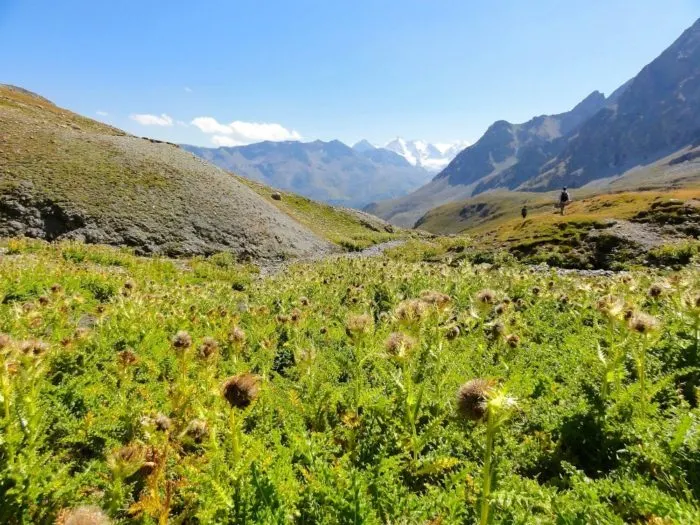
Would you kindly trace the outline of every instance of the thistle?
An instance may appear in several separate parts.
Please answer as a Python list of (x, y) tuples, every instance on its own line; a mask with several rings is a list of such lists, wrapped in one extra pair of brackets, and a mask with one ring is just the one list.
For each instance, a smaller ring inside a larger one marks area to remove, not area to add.
[(71, 509), (65, 509), (60, 512), (56, 520), (56, 525), (109, 525), (111, 522), (107, 515), (99, 507), (92, 505), (86, 505)]
[(184, 433), (196, 443), (198, 444), (202, 443), (205, 438), (209, 435), (209, 429), (206, 421), (201, 419), (193, 419), (188, 425)]
[(346, 321), (346, 333), (350, 336), (355, 336), (360, 334), (367, 333), (371, 329), (372, 323), (372, 319), (370, 315), (366, 314), (360, 314), (358, 315), (349, 315)]
[(227, 379), (222, 385), (222, 394), (232, 408), (246, 409), (258, 396), (260, 387), (260, 378), (252, 374), (246, 373), (233, 376)]
[(464, 418), (477, 422), (486, 424), (486, 438), (484, 462), (482, 469), (482, 488), (480, 510), (480, 525), (486, 525), (490, 519), (490, 501), (492, 482), (495, 478), (493, 468), (493, 451), (494, 439), (499, 429), (509, 418), (516, 406), (515, 400), (506, 395), (504, 391), (496, 388), (494, 381), (480, 378), (471, 380), (460, 387), (457, 394), (458, 411)]
[(154, 419), (155, 428), (159, 431), (164, 432), (168, 431), (172, 424), (171, 419), (159, 412)]
[(210, 337), (205, 337), (199, 347), (198, 352), (201, 358), (208, 359), (213, 356), (217, 353), (219, 347), (218, 343), (214, 338)]
[(184, 351), (191, 347), (192, 343), (192, 338), (189, 333), (183, 330), (178, 332), (174, 337), (172, 341), (172, 344), (175, 349), (179, 351)]
[(520, 342), (520, 338), (518, 335), (514, 334), (510, 334), (505, 337), (506, 342), (511, 348), (515, 348), (519, 346)]
[(450, 304), (451, 300), (450, 296), (443, 293), (431, 290), (426, 290), (420, 293), (420, 299), (426, 303), (432, 305), (441, 310), (446, 308)]
[(407, 353), (414, 348), (416, 341), (411, 337), (399, 332), (396, 332), (391, 334), (385, 343), (385, 348), (388, 356), (400, 359), (406, 357)]
[(642, 312), (634, 312), (630, 317), (628, 321), (628, 326), (630, 330), (642, 336), (642, 340), (636, 353), (635, 358), (639, 380), (641, 401), (642, 405), (642, 412), (646, 412), (646, 354), (648, 349), (650, 337), (653, 333), (659, 329), (659, 323), (657, 319), (649, 315)]

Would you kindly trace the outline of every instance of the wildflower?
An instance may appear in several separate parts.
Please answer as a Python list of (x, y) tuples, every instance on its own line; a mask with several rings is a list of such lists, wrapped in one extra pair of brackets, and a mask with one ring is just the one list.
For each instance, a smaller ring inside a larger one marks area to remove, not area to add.
[(299, 298), (299, 303), (303, 306), (309, 306), (310, 302), (308, 298), (304, 296), (303, 296)]
[(276, 318), (279, 323), (284, 324), (288, 323), (290, 320), (290, 316), (289, 316), (285, 314), (278, 314)]
[(187, 349), (191, 346), (192, 342), (192, 338), (188, 332), (184, 331), (179, 331), (172, 340), (172, 344), (175, 349), (183, 351)]
[(652, 332), (657, 330), (659, 326), (658, 320), (652, 316), (641, 312), (635, 312), (630, 318), (628, 322), (629, 328), (634, 331), (641, 334), (649, 334)]
[(191, 438), (195, 443), (200, 443), (208, 436), (209, 432), (208, 426), (206, 421), (202, 419), (194, 419), (189, 423), (185, 432), (187, 436)]
[(50, 291), (55, 294), (56, 294), (62, 291), (62, 287), (60, 284), (56, 283), (52, 285), (51, 284)]
[(428, 306), (424, 301), (417, 299), (411, 299), (400, 302), (397, 306), (394, 313), (399, 320), (405, 322), (410, 322), (419, 321), (424, 318), (427, 313)]
[(538, 296), (539, 295), (541, 291), (539, 287), (536, 286), (532, 288), (532, 294), (536, 296)]
[(132, 290), (135, 286), (135, 284), (133, 280), (128, 280), (123, 284), (124, 289), (128, 290)]
[(240, 345), (244, 344), (246, 340), (246, 334), (241, 328), (236, 326), (232, 330), (229, 337), (230, 341)]
[(198, 349), (200, 357), (207, 359), (214, 355), (218, 350), (219, 344), (214, 338), (210, 337), (205, 337), (202, 342)]
[(400, 332), (393, 332), (385, 342), (385, 347), (388, 355), (392, 357), (402, 358), (406, 356), (406, 353), (414, 347), (416, 343), (415, 339)]
[(295, 323), (297, 322), (301, 319), (302, 313), (299, 309), (296, 308), (291, 311), (290, 316), (291, 321)]
[(158, 413), (154, 419), (155, 426), (158, 431), (165, 432), (169, 430), (171, 426), (172, 422), (168, 417), (161, 413)]
[(12, 340), (10, 336), (8, 334), (0, 333), (0, 350), (1, 350), (7, 347), (11, 344)]
[(323, 335), (325, 335), (326, 334), (328, 330), (327, 327), (324, 326), (320, 328), (319, 332)]
[(121, 351), (117, 354), (118, 358), (118, 361), (121, 366), (126, 367), (134, 364), (137, 362), (138, 358), (134, 351), (129, 348)]
[(227, 379), (222, 386), (222, 394), (232, 408), (237, 408), (244, 409), (250, 405), (257, 397), (259, 393), (260, 383), (260, 378), (252, 374), (246, 373), (233, 376)]
[(559, 298), (558, 300), (560, 304), (565, 305), (569, 304), (569, 298), (566, 294), (562, 294)]
[(620, 299), (609, 295), (601, 298), (597, 301), (596, 306), (597, 310), (609, 318), (612, 319), (618, 318), (622, 314), (624, 307), (624, 302)]
[(42, 341), (35, 339), (23, 341), (20, 345), (20, 350), (26, 355), (40, 356), (45, 353), (49, 349), (49, 345)]
[(449, 340), (453, 340), (460, 336), (460, 330), (459, 326), (455, 325), (451, 325), (447, 330), (446, 334), (446, 338)]
[(433, 305), (439, 309), (444, 309), (451, 302), (451, 298), (447, 295), (443, 293), (431, 290), (426, 290), (420, 293), (420, 299), (426, 303)]
[(496, 321), (488, 326), (488, 328), (492, 337), (498, 337), (504, 334), (505, 330), (505, 325), (500, 321)]
[(494, 386), (494, 382), (490, 380), (477, 378), (469, 381), (461, 386), (457, 394), (457, 399), (458, 409), (461, 415), (466, 418), (473, 421), (479, 421), (483, 420), (487, 412), (489, 395), (493, 390)]
[(92, 505), (85, 505), (71, 509), (65, 509), (60, 512), (55, 523), (58, 525), (108, 525), (111, 523), (108, 517), (99, 507)]
[(518, 335), (514, 334), (510, 334), (505, 337), (506, 342), (511, 348), (515, 348), (519, 346), (520, 342), (520, 338)]
[(346, 332), (350, 335), (365, 333), (369, 331), (371, 327), (372, 323), (372, 319), (370, 315), (366, 314), (361, 314), (357, 315), (349, 315), (346, 321)]
[(503, 303), (499, 303), (494, 309), (494, 313), (495, 311), (496, 315), (502, 315), (504, 312), (505, 314), (506, 307), (507, 306)]
[(28, 313), (35, 309), (33, 304), (29, 302), (25, 302), (22, 306), (23, 311), (26, 313)]
[(488, 289), (484, 289), (478, 292), (476, 297), (479, 304), (482, 305), (491, 305), (495, 303), (496, 299), (496, 293), (492, 290)]
[(50, 301), (49, 297), (45, 295), (41, 295), (38, 299), (39, 304), (43, 306), (48, 305), (48, 304)]
[(526, 305), (526, 303), (524, 299), (522, 298), (518, 298), (515, 303), (516, 307), (516, 309), (521, 310), (525, 309)]

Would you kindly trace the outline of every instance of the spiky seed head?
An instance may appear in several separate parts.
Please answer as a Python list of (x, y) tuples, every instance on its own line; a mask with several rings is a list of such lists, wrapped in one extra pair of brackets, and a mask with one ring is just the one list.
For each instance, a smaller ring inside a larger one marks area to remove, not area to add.
[(172, 345), (176, 350), (183, 351), (191, 347), (192, 343), (192, 336), (186, 331), (182, 330), (177, 332), (172, 341)]
[(20, 345), (20, 351), (26, 355), (38, 356), (42, 355), (47, 352), (49, 348), (48, 344), (42, 341), (34, 339), (23, 341)]
[(285, 324), (289, 322), (290, 320), (290, 316), (285, 314), (278, 314), (276, 318), (279, 324)]
[(496, 305), (494, 309), (495, 314), (497, 315), (501, 315), (505, 313), (506, 309), (506, 305), (502, 303)]
[(186, 435), (192, 439), (196, 443), (201, 443), (208, 436), (209, 432), (208, 424), (205, 420), (201, 419), (193, 419), (188, 425), (186, 431)]
[(514, 334), (509, 334), (506, 338), (506, 342), (511, 348), (515, 348), (519, 346), (520, 342), (520, 338), (518, 335)]
[(35, 308), (33, 304), (30, 302), (25, 302), (22, 306), (23, 311), (26, 313), (32, 312), (31, 311)]
[(56, 525), (109, 525), (111, 522), (109, 518), (99, 507), (92, 505), (85, 505), (70, 509), (65, 509), (60, 512), (56, 521)]
[(490, 325), (490, 331), (492, 336), (494, 337), (498, 337), (503, 335), (505, 331), (505, 327), (504, 323), (500, 321), (496, 321)]
[(324, 335), (326, 334), (328, 330), (326, 326), (322, 326), (319, 331), (320, 331), (321, 334)]
[(599, 312), (611, 319), (619, 318), (622, 314), (624, 309), (624, 303), (622, 299), (609, 295), (601, 298), (596, 302), (596, 307)]
[(450, 296), (441, 292), (436, 291), (432, 290), (426, 290), (420, 293), (420, 299), (426, 303), (434, 306), (439, 309), (443, 309), (447, 307), (451, 301)]
[(39, 304), (43, 306), (48, 305), (50, 301), (49, 297), (45, 295), (41, 295), (38, 299)]
[(126, 290), (130, 290), (134, 289), (135, 285), (134, 281), (132, 280), (127, 280), (123, 285)]
[(533, 295), (538, 296), (540, 294), (541, 290), (539, 287), (536, 286), (532, 288), (532, 291)]
[(260, 388), (260, 378), (254, 374), (245, 373), (229, 377), (222, 385), (222, 395), (228, 402), (232, 408), (246, 409), (258, 396)]
[(0, 333), (0, 350), (1, 350), (7, 347), (11, 344), (12, 340), (10, 336), (9, 335), (4, 333)]
[(230, 340), (236, 344), (241, 345), (246, 342), (246, 334), (244, 330), (237, 326), (232, 329), (230, 336)]
[(207, 359), (211, 357), (217, 353), (219, 347), (218, 342), (213, 338), (208, 336), (203, 338), (202, 342), (198, 349), (200, 357)]
[(165, 432), (169, 430), (172, 424), (171, 419), (165, 415), (159, 412), (154, 419), (155, 426), (158, 431)]
[(515, 303), (518, 310), (522, 310), (526, 307), (526, 303), (524, 299), (522, 298), (518, 298)]
[(562, 294), (559, 298), (558, 300), (560, 304), (565, 305), (569, 304), (569, 298), (566, 294)]
[(295, 323), (299, 321), (302, 317), (302, 313), (299, 309), (295, 308), (290, 313), (290, 317), (291, 321)]
[(366, 333), (371, 329), (372, 325), (372, 317), (368, 314), (364, 313), (359, 315), (355, 314), (349, 315), (346, 320), (346, 332), (350, 335), (356, 335)]
[(408, 323), (421, 321), (428, 313), (428, 305), (423, 301), (419, 299), (409, 299), (403, 301), (396, 306), (394, 313), (396, 317), (399, 321)]
[(496, 292), (490, 289), (483, 289), (477, 293), (476, 297), (479, 304), (484, 305), (493, 305), (496, 300)]
[(469, 381), (460, 387), (457, 394), (457, 404), (459, 412), (464, 418), (474, 421), (480, 421), (484, 419), (487, 413), (489, 396), (492, 392), (494, 387), (494, 382), (486, 379), (478, 378)]
[(659, 326), (658, 320), (653, 316), (640, 312), (635, 312), (630, 318), (628, 322), (630, 329), (638, 333), (645, 335), (657, 330)]
[(447, 330), (445, 335), (448, 340), (453, 340), (460, 336), (460, 330), (459, 326), (455, 325), (451, 325)]
[(139, 360), (136, 354), (130, 347), (126, 349), (121, 351), (117, 355), (119, 364), (123, 367), (127, 367), (134, 364)]
[(305, 296), (303, 296), (299, 298), (299, 303), (303, 306), (309, 306), (310, 302), (308, 298)]
[(62, 287), (60, 284), (56, 283), (55, 283), (51, 285), (50, 290), (52, 293), (56, 294), (62, 291)]
[(402, 358), (411, 350), (413, 349), (416, 343), (415, 339), (405, 334), (398, 332), (393, 332), (388, 338), (385, 343), (386, 352), (389, 356)]
[(648, 291), (648, 295), (652, 298), (658, 298), (663, 294), (665, 290), (663, 285), (660, 283), (655, 283), (650, 286), (650, 287)]

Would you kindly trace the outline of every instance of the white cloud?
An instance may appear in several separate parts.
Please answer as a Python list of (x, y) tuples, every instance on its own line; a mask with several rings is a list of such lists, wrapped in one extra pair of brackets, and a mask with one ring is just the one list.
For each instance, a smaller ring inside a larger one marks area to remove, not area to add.
[(184, 127), (188, 127), (188, 124), (186, 122), (179, 120), (177, 120), (176, 123), (179, 126)]
[(194, 119), (191, 123), (205, 133), (215, 135), (211, 138), (213, 143), (220, 146), (231, 146), (249, 144), (264, 141), (276, 141), (299, 140), (303, 137), (295, 130), (290, 130), (277, 123), (260, 123), (237, 121), (232, 122), (229, 124), (222, 124), (212, 117), (199, 117)]
[(147, 126), (162, 126), (167, 127), (173, 125), (173, 119), (169, 116), (167, 114), (163, 114), (159, 116), (155, 115), (147, 114), (132, 114), (129, 118), (135, 121), (142, 125)]
[(186, 86), (185, 88), (184, 86), (184, 91), (188, 93), (192, 93), (194, 91), (191, 88)]
[(105, 117), (110, 115), (106, 112), (101, 110), (99, 110), (95, 113), (99, 116)]

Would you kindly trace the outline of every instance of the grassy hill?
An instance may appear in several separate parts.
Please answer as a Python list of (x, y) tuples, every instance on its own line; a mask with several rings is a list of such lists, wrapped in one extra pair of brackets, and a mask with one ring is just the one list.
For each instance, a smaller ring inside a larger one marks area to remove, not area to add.
[(138, 257), (124, 250), (78, 244), (12, 240), (2, 243), (0, 262), (0, 523), (44, 523), (352, 523), (508, 523), (696, 523), (700, 521), (699, 291), (696, 268), (675, 272), (640, 271), (614, 277), (567, 276), (506, 263), (486, 269), (462, 262), (408, 262), (407, 258), (345, 259), (295, 265), (269, 279), (260, 279), (253, 266), (242, 266), (226, 255), (178, 261)]
[[(390, 233), (380, 235), (354, 215), (288, 195), (284, 203), (276, 205), (267, 198), (273, 190), (261, 187), (255, 191), (240, 179), (204, 162), (174, 145), (137, 137), (60, 108), (43, 98), (18, 88), (0, 85), (0, 236), (24, 235), (47, 239), (75, 239), (87, 242), (131, 246), (140, 252), (174, 255), (208, 254), (228, 250), (253, 259), (302, 256), (332, 250), (332, 242), (363, 245), (386, 238)], [(324, 218), (303, 221), (303, 216)]]

